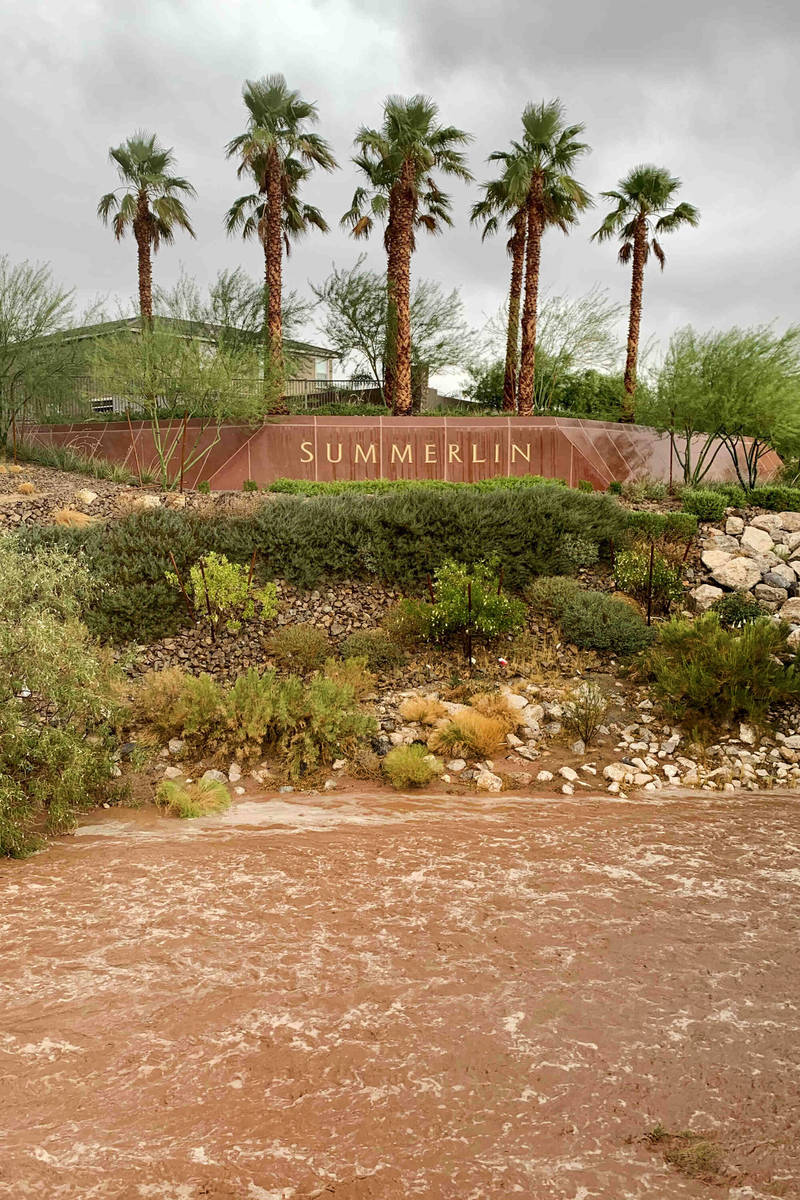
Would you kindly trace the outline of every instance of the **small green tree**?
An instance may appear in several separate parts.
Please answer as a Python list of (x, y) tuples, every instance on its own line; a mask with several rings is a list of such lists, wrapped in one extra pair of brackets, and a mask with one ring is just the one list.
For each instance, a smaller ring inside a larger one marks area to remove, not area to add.
[[(341, 359), (350, 361), (355, 372), (366, 372), (381, 385), (384, 378), (387, 337), (388, 302), (385, 278), (366, 267), (363, 254), (350, 269), (335, 268), (320, 285), (312, 285), (312, 290), (322, 309), (320, 330), (327, 343)], [(431, 374), (448, 367), (464, 365), (474, 351), (473, 336), (464, 319), (464, 305), (457, 290), (447, 293), (434, 281), (421, 279), (414, 288), (410, 303), (412, 368), (426, 367)]]
[(188, 580), (184, 582), (174, 573), (168, 573), (166, 579), (176, 587), (185, 588), (197, 614), (207, 615), (212, 632), (223, 621), (228, 632), (239, 632), (243, 621), (253, 619), (257, 614), (263, 622), (272, 619), (278, 611), (277, 586), (271, 581), (258, 588), (252, 585), (252, 570), (243, 564), (230, 562), (225, 555), (210, 552), (190, 568)]
[(678, 331), (672, 338), (654, 390), (645, 407), (647, 421), (668, 432), (686, 483), (696, 487), (705, 478), (723, 447), (728, 451), (741, 486), (749, 491), (756, 485), (760, 461), (771, 449), (795, 455), (800, 445), (800, 325), (779, 335), (767, 327), (700, 334), (690, 327)]
[(72, 310), (72, 293), (63, 290), (54, 282), (49, 267), (28, 262), (14, 264), (8, 256), (2, 255), (0, 259), (0, 446), (5, 446), (14, 420), (19, 418), (28, 400), (46, 388), (52, 388), (69, 371), (70, 360), (58, 338), (53, 336), (67, 324)]
[[(99, 340), (93, 351), (92, 374), (106, 394), (122, 398), (128, 411), (149, 422), (161, 485), (168, 489), (177, 485), (177, 467), (182, 455), (184, 472), (200, 469), (219, 440), (223, 422), (257, 423), (270, 408), (270, 397), (283, 394), (283, 375), (269, 375), (274, 359), (263, 368), (257, 348), (201, 340), (194, 336), (176, 334), (173, 329), (161, 328), (156, 320), (153, 328)], [(180, 419), (185, 412), (192, 420), (185, 433)]]

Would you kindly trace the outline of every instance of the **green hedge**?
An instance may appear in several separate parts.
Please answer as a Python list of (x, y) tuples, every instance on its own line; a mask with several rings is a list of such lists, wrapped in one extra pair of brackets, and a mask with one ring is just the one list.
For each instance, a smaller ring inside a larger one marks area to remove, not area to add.
[(321, 495), (368, 494), (372, 495), (403, 491), (455, 490), (463, 492), (472, 490), (487, 491), (515, 489), (541, 485), (567, 487), (564, 479), (551, 479), (536, 475), (500, 476), (467, 483), (460, 483), (436, 479), (395, 479), (320, 481), (286, 478), (278, 478), (262, 490), (268, 493), (292, 494), (311, 496)]
[(543, 485), (494, 491), (418, 489), (375, 496), (348, 495), (313, 497), (277, 496), (261, 505), (254, 514), (236, 518), (213, 518), (162, 509), (135, 514), (107, 526), (77, 530), (54, 527), (27, 530), (21, 537), (23, 547), (45, 543), (82, 551), (93, 578), (100, 584), (97, 600), (86, 614), (87, 625), (102, 637), (144, 641), (169, 634), (187, 621), (183, 597), (165, 581), (172, 552), (182, 574), (206, 552), (215, 551), (237, 562), (249, 562), (255, 548), (259, 578), (283, 578), (300, 587), (312, 587), (325, 578), (379, 577), (405, 587), (418, 583), (448, 558), (468, 564), (493, 559), (503, 569), (505, 586), (518, 590), (537, 576), (564, 570), (564, 541), (577, 538), (600, 547), (625, 540), (627, 520), (625, 511), (608, 496)]

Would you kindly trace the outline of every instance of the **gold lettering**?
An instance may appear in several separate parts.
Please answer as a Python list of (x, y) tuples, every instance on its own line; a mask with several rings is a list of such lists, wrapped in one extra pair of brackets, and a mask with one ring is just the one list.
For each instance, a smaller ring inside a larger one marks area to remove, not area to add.
[(485, 463), (487, 459), (477, 457), (477, 445), (473, 443), (472, 446), (472, 460), (472, 464)]
[[(425, 444), (425, 464), (437, 464), (436, 451), (436, 444)], [(431, 458), (431, 452), (433, 452), (433, 456)]]
[(301, 452), (301, 456), (304, 455), (307, 457), (301, 457), (301, 463), (309, 463), (314, 461), (313, 443), (307, 441), (303, 441), (300, 446)]
[(527, 444), (525, 449), (512, 443), (511, 452), (512, 456), (511, 460), (513, 464), (516, 460), (517, 452), (528, 463), (530, 463), (530, 443)]
[(376, 447), (373, 442), (366, 449), (358, 443), (355, 448), (355, 459), (356, 463), (360, 461), (367, 462), (377, 463), (376, 452)]
[(412, 445), (408, 442), (402, 450), (396, 445), (392, 445), (391, 458), (393, 464), (397, 459), (402, 463), (406, 462), (413, 463)]
[(342, 443), (338, 443), (338, 457), (334, 459), (331, 456), (331, 443), (326, 443), (327, 461), (332, 464), (337, 464), (341, 462), (343, 450)]
[(499, 443), (495, 445), (494, 452), (494, 463), (499, 465), (500, 461), (500, 452), (501, 448)]
[(458, 444), (450, 443), (452, 444), (448, 444), (448, 462), (451, 463), (455, 461), (461, 463), (462, 461)]

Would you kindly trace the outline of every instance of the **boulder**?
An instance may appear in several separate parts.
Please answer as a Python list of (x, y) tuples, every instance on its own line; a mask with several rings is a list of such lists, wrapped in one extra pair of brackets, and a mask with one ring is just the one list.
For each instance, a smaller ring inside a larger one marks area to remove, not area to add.
[(692, 590), (690, 594), (699, 610), (706, 611), (714, 602), (722, 597), (724, 593), (722, 589), (709, 584), (704, 584)]
[(540, 770), (536, 776), (536, 781), (540, 783), (551, 782), (554, 777), (552, 772), (545, 770)]
[(706, 569), (713, 572), (720, 567), (725, 565), (733, 557), (732, 553), (722, 550), (713, 549), (704, 551), (701, 556), (701, 562)]
[(612, 782), (620, 783), (624, 781), (629, 769), (627, 765), (620, 762), (608, 764), (604, 769), (603, 774), (604, 778)]
[(777, 514), (779, 528), (788, 532), (795, 533), (800, 533), (800, 513), (796, 512), (781, 512)]
[(756, 529), (771, 533), (775, 532), (782, 527), (780, 518), (780, 514), (772, 513), (765, 513), (757, 516), (750, 522), (750, 526)]
[(578, 775), (576, 771), (568, 766), (564, 766), (559, 769), (559, 775), (569, 782), (573, 782), (578, 779)]
[(763, 573), (763, 582), (773, 587), (785, 588), (788, 589), (794, 585), (797, 579), (794, 569), (788, 563), (778, 563), (771, 567), (768, 571)]
[(774, 544), (772, 534), (764, 529), (751, 525), (745, 528), (741, 538), (741, 547), (754, 551), (757, 554), (764, 554), (769, 553), (772, 549)]
[(729, 590), (742, 591), (749, 590), (761, 581), (762, 570), (757, 563), (744, 557), (737, 557), (727, 562), (712, 572), (712, 578), (718, 585)]
[(794, 597), (786, 601), (782, 606), (780, 610), (780, 615), (781, 619), (790, 623), (800, 625), (800, 597)]
[(509, 691), (503, 691), (502, 694), (509, 708), (515, 711), (520, 711), (528, 706), (529, 702), (526, 698)]
[(235, 784), (240, 781), (242, 774), (240, 766), (237, 762), (231, 762), (228, 773), (228, 781)]
[(98, 498), (98, 493), (95, 492), (89, 489), (83, 489), (76, 493), (75, 501), (79, 504), (88, 507)]
[(771, 604), (783, 604), (788, 598), (788, 592), (783, 586), (775, 586), (766, 582), (765, 583), (757, 584), (754, 589), (754, 594), (757, 600)]
[(450, 761), (446, 764), (447, 770), (455, 773), (459, 773), (465, 769), (467, 765), (465, 759), (458, 758)]
[(221, 771), (214, 769), (209, 769), (204, 772), (202, 779), (227, 784), (228, 780), (227, 776)]
[(744, 521), (741, 517), (729, 516), (726, 522), (725, 533), (730, 536), (737, 536), (743, 533), (745, 525)]
[(478, 773), (475, 779), (476, 787), (480, 790), (496, 793), (502, 791), (502, 782), (501, 778), (484, 767)]
[(183, 772), (178, 766), (168, 765), (164, 770), (163, 777), (168, 780), (174, 780), (182, 777)]

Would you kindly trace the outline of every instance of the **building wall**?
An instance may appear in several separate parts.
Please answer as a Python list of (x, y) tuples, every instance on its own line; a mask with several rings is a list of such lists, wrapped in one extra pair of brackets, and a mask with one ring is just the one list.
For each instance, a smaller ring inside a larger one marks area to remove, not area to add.
[[(316, 417), (310, 415), (282, 418), (255, 428), (241, 425), (204, 430), (197, 420), (188, 422), (187, 444), (207, 451), (201, 463), (185, 476), (187, 487), (206, 479), (214, 489), (239, 489), (249, 478), (264, 486), (280, 477), (320, 480), (364, 480), (376, 478), (441, 479), (457, 482), (474, 481), (493, 476), (532, 474), (565, 480), (573, 486), (583, 479), (603, 490), (615, 479), (622, 482), (641, 478), (670, 479), (670, 443), (668, 437), (648, 427), (564, 418)], [(152, 432), (148, 422), (116, 423), (26, 427), (25, 437), (32, 441), (72, 446), (77, 451), (124, 464), (134, 472), (137, 460), (144, 468), (156, 465)], [(733, 478), (733, 469), (724, 450), (716, 458), (709, 479)], [(162, 439), (179, 441), (183, 425), (177, 421), (162, 423)], [(767, 477), (781, 466), (779, 458), (772, 453), (763, 460), (762, 477)], [(675, 456), (671, 467), (676, 482), (682, 475)], [(173, 457), (173, 470), (177, 473), (181, 456), (178, 449)]]

